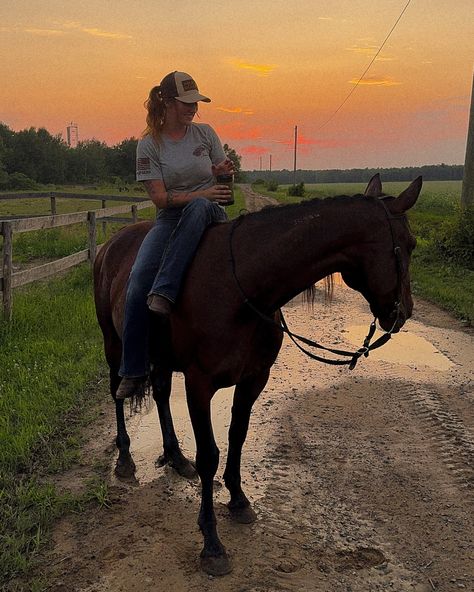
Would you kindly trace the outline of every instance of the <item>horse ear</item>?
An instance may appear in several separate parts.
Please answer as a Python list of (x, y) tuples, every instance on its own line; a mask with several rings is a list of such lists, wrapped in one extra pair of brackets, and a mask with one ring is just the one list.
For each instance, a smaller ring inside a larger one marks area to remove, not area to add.
[(388, 204), (391, 211), (396, 214), (401, 214), (411, 208), (416, 202), (421, 190), (422, 186), (422, 177), (420, 176), (412, 182), (407, 189), (406, 189), (394, 200)]
[(382, 185), (379, 173), (376, 173), (370, 180), (364, 193), (365, 196), (372, 197), (380, 197), (382, 194)]

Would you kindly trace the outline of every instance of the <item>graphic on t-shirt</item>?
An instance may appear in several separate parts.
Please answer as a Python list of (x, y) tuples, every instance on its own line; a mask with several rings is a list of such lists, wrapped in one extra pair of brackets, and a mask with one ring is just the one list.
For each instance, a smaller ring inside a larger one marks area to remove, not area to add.
[(193, 155), (198, 156), (200, 156), (205, 152), (206, 148), (204, 145), (200, 145), (193, 151)]

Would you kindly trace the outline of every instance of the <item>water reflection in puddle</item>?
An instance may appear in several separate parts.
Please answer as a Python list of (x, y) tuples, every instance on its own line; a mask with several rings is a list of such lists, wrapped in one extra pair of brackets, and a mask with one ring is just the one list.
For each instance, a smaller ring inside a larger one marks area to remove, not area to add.
[[(131, 451), (137, 467), (136, 478), (140, 484), (148, 483), (157, 478), (158, 470), (154, 463), (162, 451), (162, 436), (155, 402), (151, 401), (149, 408), (133, 416), (127, 420), (127, 427), (131, 440)], [(171, 409), (177, 436), (184, 454), (192, 460), (195, 456), (195, 442), (186, 402), (184, 383), (184, 377), (180, 374), (174, 374), (171, 399)], [(230, 419), (234, 387), (218, 391), (212, 399), (212, 417), (215, 440), (221, 452), (221, 459), (224, 459), (227, 452), (227, 435)]]
[[(454, 366), (452, 362), (430, 342), (426, 339), (411, 332), (403, 330), (393, 336), (391, 340), (381, 348), (374, 350), (370, 353), (370, 359), (387, 361), (411, 366), (424, 365), (443, 372), (448, 370)], [(352, 344), (360, 347), (367, 333), (367, 326), (348, 326), (344, 332), (344, 338)], [(372, 341), (374, 342), (380, 334), (376, 334)]]

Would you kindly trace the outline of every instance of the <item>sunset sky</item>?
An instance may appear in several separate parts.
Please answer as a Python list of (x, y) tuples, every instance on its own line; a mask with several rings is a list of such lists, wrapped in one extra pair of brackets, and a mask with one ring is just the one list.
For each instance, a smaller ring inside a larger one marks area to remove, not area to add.
[(412, 0), (394, 32), (362, 82), (336, 116), (325, 124), (351, 91), (404, 8), (408, 0), (238, 0), (80, 0), (3, 0), (0, 9), (0, 120), (16, 131), (30, 126), (47, 128), (52, 134), (63, 133), (71, 120), (78, 123), (80, 139), (97, 138), (111, 145), (131, 136), (139, 136), (144, 126), (145, 112), (143, 105), (150, 88), (172, 69), (191, 73), (202, 92), (212, 98), (212, 103), (200, 105), (200, 120), (212, 124), (222, 139), (242, 154), (244, 169), (267, 167), (272, 154), (272, 169), (293, 168), (293, 131), (299, 125), (298, 168), (316, 169), (464, 163), (474, 56), (474, 3), (470, 0)]

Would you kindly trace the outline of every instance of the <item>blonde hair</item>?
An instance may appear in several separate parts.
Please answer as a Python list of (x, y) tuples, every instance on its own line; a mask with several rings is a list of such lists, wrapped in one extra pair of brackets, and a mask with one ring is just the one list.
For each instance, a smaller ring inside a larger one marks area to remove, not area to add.
[(147, 125), (141, 136), (151, 135), (158, 143), (160, 141), (162, 129), (165, 122), (166, 108), (166, 104), (168, 100), (163, 99), (160, 86), (155, 86), (150, 91), (148, 99), (145, 101), (144, 105), (147, 111), (146, 123)]

